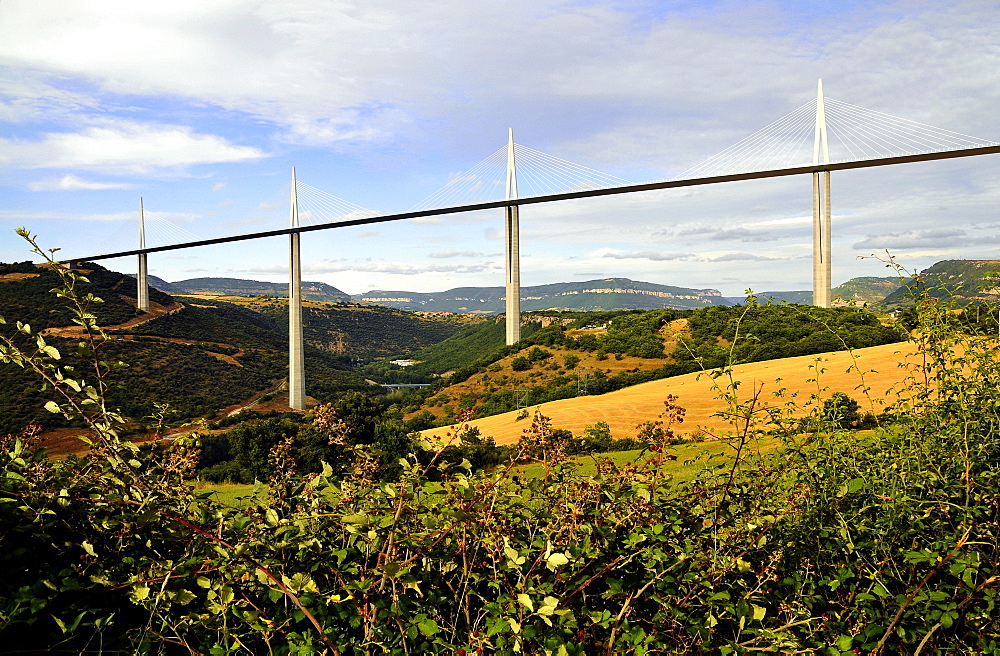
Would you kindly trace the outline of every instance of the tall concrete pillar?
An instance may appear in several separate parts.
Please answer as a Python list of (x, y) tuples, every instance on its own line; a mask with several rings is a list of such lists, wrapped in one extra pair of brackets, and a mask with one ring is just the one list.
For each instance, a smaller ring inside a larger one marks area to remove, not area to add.
[[(520, 340), (520, 273), (519, 250), (519, 221), (518, 206), (512, 205), (505, 208), (506, 258), (505, 262), (506, 276), (506, 345), (512, 345)], [(509, 200), (518, 198), (513, 135), (512, 128), (509, 128), (506, 197)]]
[[(288, 311), (289, 315), (289, 404), (292, 409), (306, 410), (302, 320), (301, 284), (300, 233), (291, 233), (289, 237), (290, 278)], [(291, 194), (290, 227), (295, 228), (299, 227), (299, 220), (297, 202), (297, 185), (294, 167), (292, 173)]]
[[(820, 307), (830, 307), (832, 294), (831, 269), (832, 241), (830, 181), (830, 171), (822, 171), (822, 177), (819, 171), (813, 173), (813, 304)], [(829, 164), (829, 152), (822, 79), (818, 83), (813, 165)]]
[[(137, 290), (137, 309), (143, 312), (148, 312), (150, 308), (149, 296), (148, 266), (146, 253), (138, 253)], [(146, 246), (144, 230), (144, 217), (143, 200), (140, 196), (139, 227), (139, 248), (143, 250)]]

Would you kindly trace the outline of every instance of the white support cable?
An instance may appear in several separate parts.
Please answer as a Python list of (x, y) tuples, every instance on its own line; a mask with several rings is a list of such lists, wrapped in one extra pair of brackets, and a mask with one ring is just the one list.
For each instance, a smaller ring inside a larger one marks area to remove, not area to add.
[(454, 177), (441, 188), (411, 208), (413, 211), (438, 207), (457, 206), (465, 200), (471, 199), (475, 200), (481, 198), (492, 180), (503, 180), (506, 163), (506, 145), (493, 153), (470, 169)]
[(811, 120), (815, 105), (815, 100), (813, 100), (746, 137), (735, 144), (672, 178), (678, 180), (699, 175), (718, 174), (739, 170), (738, 165), (751, 157), (759, 157), (751, 153), (766, 152), (777, 141), (786, 141), (779, 136), (799, 133), (802, 126)]
[(558, 193), (573, 190), (604, 188), (627, 185), (629, 181), (537, 151), (523, 147), (517, 148), (519, 167), (519, 180), (523, 170), (525, 179), (539, 179), (538, 189), (543, 192)]
[[(626, 180), (515, 143), (515, 157), (518, 163), (519, 197), (536, 196), (585, 189), (604, 188), (631, 184)], [(503, 147), (470, 169), (457, 176), (453, 180), (415, 206), (413, 210), (455, 206), (463, 203), (499, 200), (504, 196), (501, 181), (505, 178), (507, 148)]]
[(148, 246), (187, 242), (200, 240), (201, 237), (172, 221), (162, 213), (144, 210), (146, 241)]
[(938, 152), (962, 148), (992, 145), (997, 143), (961, 133), (932, 126), (834, 100), (828, 100), (831, 130), (848, 151), (852, 159), (859, 159), (898, 155)]
[(300, 223), (304, 225), (312, 225), (346, 220), (349, 217), (356, 218), (378, 216), (378, 212), (350, 202), (305, 183), (298, 182), (300, 213)]
[(515, 151), (520, 159), (527, 157), (534, 160), (540, 165), (552, 170), (564, 171), (568, 177), (590, 181), (593, 185), (610, 187), (630, 184), (630, 181), (560, 158), (523, 146), (515, 144)]
[[(832, 161), (850, 161), (898, 155), (910, 155), (972, 147), (993, 145), (997, 143), (849, 104), (825, 97), (824, 101), (829, 135), (845, 152), (843, 157), (834, 157)], [(813, 128), (816, 103), (814, 99), (671, 179), (678, 180), (701, 176), (730, 174), (805, 165), (809, 163), (808, 146)]]
[(943, 144), (917, 143), (908, 142), (900, 135), (887, 130), (879, 126), (863, 122), (862, 117), (858, 116), (840, 114), (838, 109), (831, 113), (836, 128), (856, 135), (857, 141), (862, 141), (868, 144), (869, 148), (876, 153), (909, 152), (938, 147)]
[(954, 143), (961, 143), (965, 147), (973, 147), (977, 145), (994, 145), (998, 142), (986, 140), (962, 133), (933, 126), (908, 119), (903, 118), (838, 101), (831, 101), (835, 104), (882, 120), (905, 125), (912, 130), (924, 131), (942, 138), (946, 136), (950, 137)]

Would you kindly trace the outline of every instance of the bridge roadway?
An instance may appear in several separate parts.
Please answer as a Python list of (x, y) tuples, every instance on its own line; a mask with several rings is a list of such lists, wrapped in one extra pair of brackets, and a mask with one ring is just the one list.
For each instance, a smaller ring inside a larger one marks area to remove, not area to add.
[(63, 260), (69, 264), (189, 248), (338, 228), (396, 221), (424, 217), (576, 199), (748, 180), (790, 176), (829, 171), (849, 170), (915, 162), (939, 160), (1000, 153), (999, 145), (916, 154), (821, 164), (813, 164), (797, 167), (694, 178), (643, 183), (510, 199), (366, 217), (355, 219), (186, 242), (175, 244), (142, 248)]

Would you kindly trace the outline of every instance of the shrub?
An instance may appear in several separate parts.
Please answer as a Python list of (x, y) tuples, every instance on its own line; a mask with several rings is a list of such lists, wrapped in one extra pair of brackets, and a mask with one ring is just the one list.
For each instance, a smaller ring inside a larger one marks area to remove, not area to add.
[[(891, 403), (894, 424), (861, 436), (841, 431), (819, 402), (803, 407), (768, 405), (758, 389), (741, 388), (728, 365), (714, 372), (730, 429), (716, 436), (728, 445), (729, 460), (709, 459), (689, 483), (674, 483), (664, 466), (671, 454), (671, 429), (684, 412), (669, 398), (645, 456), (621, 466), (596, 457), (597, 475), (582, 476), (566, 451), (572, 440), (537, 412), (520, 443), (499, 457), (485, 449), (490, 439), (467, 432), (451, 453), (403, 455), (393, 482), (378, 480), (385, 446), (399, 439), (394, 417), (382, 415), (373, 423), (360, 404), (322, 408), (269, 449), (270, 480), (235, 508), (221, 504), (186, 484), (199, 457), (196, 439), (181, 439), (140, 454), (139, 448), (117, 438), (122, 419), (106, 406), (99, 375), (91, 383), (61, 363), (61, 354), (25, 325), (16, 337), (0, 334), (0, 360), (34, 370), (54, 398), (47, 407), (87, 424), (93, 448), (83, 457), (49, 461), (30, 430), (0, 440), (0, 636), (12, 654), (44, 651), (132, 653), (603, 653), (995, 653), (1000, 650), (1000, 472), (1000, 364), (993, 339), (955, 330), (946, 306), (919, 306), (918, 345), (926, 359), (913, 366), (908, 387)], [(294, 441), (310, 431), (351, 454), (341, 477), (328, 465), (309, 477), (296, 472)], [(76, 315), (89, 332), (81, 347), (101, 373), (99, 328), (77, 304)], [(496, 457), (492, 470), (473, 474), (467, 453)], [(375, 444), (351, 443), (347, 435), (367, 435), (370, 423)], [(534, 463), (538, 477), (517, 473), (516, 462)], [(72, 273), (61, 293), (75, 303)], [(800, 412), (811, 412), (810, 431), (803, 435)], [(763, 438), (782, 440), (777, 449), (763, 449)], [(342, 419), (354, 409), (355, 427)]]

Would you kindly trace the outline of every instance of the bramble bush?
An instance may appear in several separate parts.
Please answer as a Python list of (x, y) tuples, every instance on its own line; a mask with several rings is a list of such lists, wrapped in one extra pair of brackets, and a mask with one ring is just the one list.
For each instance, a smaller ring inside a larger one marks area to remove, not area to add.
[[(695, 479), (679, 485), (668, 476), (674, 425), (684, 414), (670, 403), (643, 459), (621, 465), (595, 456), (597, 474), (581, 476), (564, 434), (537, 413), (516, 450), (492, 470), (470, 473), (470, 464), (417, 454), (400, 459), (396, 480), (378, 481), (379, 453), (349, 438), (355, 428), (331, 406), (317, 410), (309, 427), (352, 455), (349, 469), (339, 475), (328, 465), (312, 476), (296, 472), (294, 435), (278, 441), (269, 451), (270, 479), (233, 508), (185, 484), (199, 457), (197, 438), (176, 440), (140, 458), (138, 448), (116, 437), (121, 418), (104, 406), (102, 392), (112, 364), (100, 361), (101, 332), (74, 291), (77, 274), (65, 270), (60, 290), (87, 331), (80, 348), (95, 362), (92, 372), (67, 371), (54, 351), (25, 325), (17, 338), (3, 335), (0, 358), (36, 371), (56, 399), (49, 408), (85, 420), (92, 435), (87, 455), (54, 462), (34, 445), (31, 429), (0, 444), (0, 649), (13, 652), (357, 654), (484, 653), (577, 654), (783, 651), (826, 653), (1000, 653), (1000, 615), (997, 611), (998, 559), (1000, 372), (994, 340), (964, 332), (943, 306), (919, 303), (921, 359), (891, 402), (896, 422), (861, 435), (841, 429), (824, 410), (821, 390), (809, 402), (815, 420), (804, 424), (790, 394), (771, 399), (739, 384), (728, 367), (712, 369), (732, 430), (716, 437), (732, 447), (728, 458), (707, 461)], [(544, 475), (522, 479), (516, 461), (541, 461)], [(757, 448), (761, 438), (781, 438), (784, 447), (769, 453)]]

